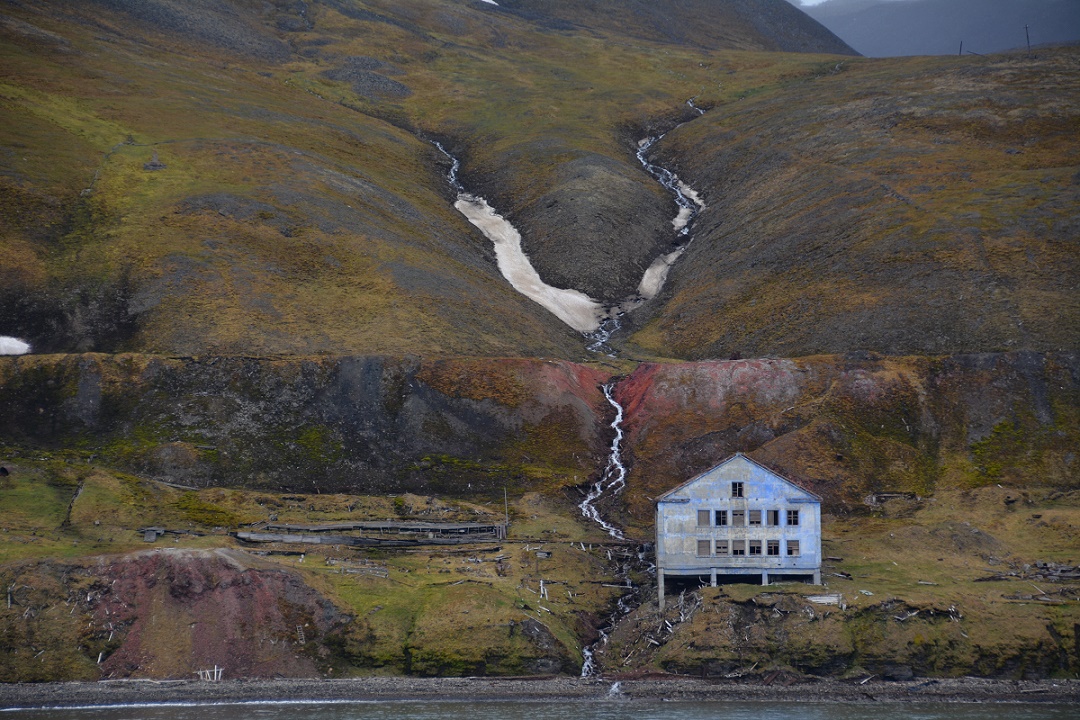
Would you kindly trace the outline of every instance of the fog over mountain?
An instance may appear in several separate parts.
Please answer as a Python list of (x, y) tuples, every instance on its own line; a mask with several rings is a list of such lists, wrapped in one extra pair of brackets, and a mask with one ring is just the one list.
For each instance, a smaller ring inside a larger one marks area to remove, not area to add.
[(958, 53), (962, 41), (965, 52), (989, 53), (1024, 47), (1026, 43), (1025, 26), (1029, 28), (1031, 45), (1080, 41), (1080, 3), (1076, 0), (789, 0), (828, 28), (861, 53), (873, 57), (952, 54)]

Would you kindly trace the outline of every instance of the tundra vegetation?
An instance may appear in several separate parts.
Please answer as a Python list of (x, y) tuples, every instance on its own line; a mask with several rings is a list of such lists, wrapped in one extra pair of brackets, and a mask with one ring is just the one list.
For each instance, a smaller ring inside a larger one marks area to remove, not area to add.
[[(231, 676), (574, 674), (622, 598), (633, 607), (595, 650), (603, 674), (644, 673), (1051, 677), (1080, 673), (1080, 435), (1078, 249), (1080, 52), (1068, 46), (984, 57), (863, 59), (782, 0), (605, 3), (573, 1), (359, 0), (191, 2), (7, 3), (0, 15), (0, 335), (29, 341), (35, 354), (0, 358), (0, 636), (0, 681), (186, 676), (217, 663)], [(825, 586), (688, 588), (658, 616), (648, 562), (652, 498), (740, 450), (824, 497)], [(627, 317), (610, 342), (618, 357), (587, 352), (585, 340), (503, 281), (486, 240), (456, 211), (437, 139), (462, 162), (460, 180), (514, 223), (543, 279), (608, 301), (623, 299), (672, 240), (673, 201), (635, 160), (639, 140), (666, 131), (651, 157), (700, 191), (707, 207), (662, 293)], [(509, 538), (467, 545), (363, 548), (330, 544), (243, 544), (229, 533), (274, 524), (312, 525), (383, 519), (497, 523), (509, 516)], [(613, 412), (601, 389), (607, 383), (624, 411), (627, 490), (599, 505), (630, 539), (621, 544), (581, 517), (576, 505), (607, 462)], [(149, 546), (141, 529), (168, 530)]]

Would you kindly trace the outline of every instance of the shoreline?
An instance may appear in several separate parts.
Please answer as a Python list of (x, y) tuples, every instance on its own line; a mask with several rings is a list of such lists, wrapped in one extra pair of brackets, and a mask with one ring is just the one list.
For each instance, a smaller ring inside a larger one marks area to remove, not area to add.
[(850, 703), (894, 702), (971, 703), (1080, 703), (1080, 680), (1049, 680), (1031, 681), (970, 678), (924, 679), (903, 682), (818, 680), (788, 684), (767, 685), (759, 681), (693, 679), (674, 677), (617, 680), (592, 678), (432, 678), (382, 677), (339, 679), (257, 679), (210, 682), (195, 680), (126, 680), (114, 681), (0, 684), (0, 709), (68, 708), (115, 705), (196, 704), (405, 701), (435, 702), (558, 701), (635, 701)]

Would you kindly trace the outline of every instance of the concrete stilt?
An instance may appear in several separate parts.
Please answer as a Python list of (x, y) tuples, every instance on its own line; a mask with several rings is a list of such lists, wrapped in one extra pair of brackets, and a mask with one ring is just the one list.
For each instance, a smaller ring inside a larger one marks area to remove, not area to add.
[(660, 611), (663, 611), (665, 606), (665, 594), (664, 596), (665, 588), (664, 573), (663, 569), (658, 567), (657, 570), (658, 596), (658, 607)]

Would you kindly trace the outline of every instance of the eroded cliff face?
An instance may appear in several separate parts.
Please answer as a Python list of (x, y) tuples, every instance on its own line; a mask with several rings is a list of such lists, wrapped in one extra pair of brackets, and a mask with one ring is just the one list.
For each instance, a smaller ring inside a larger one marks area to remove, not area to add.
[(648, 522), (653, 497), (735, 452), (745, 452), (823, 496), (827, 512), (846, 512), (860, 507), (868, 493), (901, 491), (928, 494), (943, 487), (969, 487), (1000, 482), (1020, 485), (1035, 482), (1074, 487), (1080, 482), (1080, 464), (1076, 458), (1079, 366), (1076, 356), (1017, 353), (924, 358), (887, 358), (861, 356), (750, 360), (641, 366), (617, 387), (617, 397), (627, 408), (627, 446), (632, 456), (626, 511), (638, 521)]
[(640, 365), (627, 376), (614, 378), (610, 369), (543, 360), (438, 360), (375, 357), (286, 360), (243, 358), (178, 359), (147, 356), (45, 356), (4, 359), (0, 365), (0, 427), (5, 443), (15, 448), (64, 450), (184, 484), (244, 486), (307, 492), (420, 492), (469, 495), (515, 490), (549, 490), (582, 484), (603, 466), (611, 413), (600, 387), (615, 378), (615, 397), (624, 407), (630, 490), (613, 510), (619, 520), (647, 534), (653, 497), (740, 450), (822, 495), (830, 511), (851, 511), (871, 492), (900, 491), (928, 494), (941, 487), (971, 487), (999, 482), (1079, 485), (1080, 360), (1072, 354), (1015, 353), (923, 358), (840, 356)]
[[(573, 672), (609, 601), (596, 578), (619, 578), (618, 557), (585, 548), (603, 535), (579, 515), (577, 491), (603, 467), (611, 436), (612, 410), (601, 389), (607, 383), (623, 409), (628, 488), (600, 502), (602, 514), (633, 538), (652, 539), (652, 498), (740, 450), (824, 497), (828, 583), (860, 609), (822, 622), (803, 614), (803, 594), (778, 602), (775, 618), (743, 595), (717, 596), (700, 620), (711, 639), (684, 653), (677, 633), (625, 669), (727, 672), (788, 647), (783, 663), (806, 672), (836, 675), (860, 666), (878, 673), (895, 661), (917, 674), (947, 674), (949, 667), (987, 676), (1071, 672), (1071, 663), (1055, 659), (1071, 641), (1072, 610), (1054, 605), (1009, 606), (1037, 560), (1074, 564), (1080, 411), (1080, 359), (1072, 355), (1014, 354), (926, 357), (832, 356), (641, 365), (629, 372), (553, 361), (391, 358), (170, 358), (134, 355), (29, 356), (0, 360), (0, 436), (4, 460), (17, 470), (0, 488), (17, 508), (6, 508), (4, 558), (39, 558), (0, 565), (0, 580), (13, 590), (13, 606), (0, 609), (1, 639), (20, 653), (0, 662), (1, 677), (17, 680), (127, 676), (180, 677), (229, 658), (229, 674), (318, 676), (331, 668), (433, 675)], [(402, 595), (373, 581), (361, 587), (344, 575), (331, 582), (308, 563), (269, 563), (245, 553), (203, 547), (233, 544), (223, 530), (296, 505), (320, 517), (351, 517), (355, 501), (373, 518), (397, 512), (386, 494), (421, 489), (486, 513), (506, 487), (517, 538), (578, 549), (545, 562), (575, 589), (560, 597), (561, 626), (536, 609), (520, 588), (539, 586), (533, 553), (516, 550), (489, 564), (439, 553), (393, 560), (395, 571), (429, 583)], [(161, 501), (174, 509), (152, 521), (211, 534), (174, 540), (171, 551), (44, 561), (60, 553), (130, 551), (146, 504)], [(181, 492), (143, 478), (193, 485), (304, 492), (284, 504), (265, 494), (241, 503), (240, 491)], [(863, 500), (874, 492), (909, 493), (898, 507), (870, 509)], [(730, 618), (748, 631), (729, 641), (709, 628)], [(634, 633), (612, 636), (618, 662), (633, 649)], [(642, 571), (640, 597), (648, 606), (650, 578)], [(966, 620), (958, 627), (948, 608), (957, 602)], [(645, 610), (632, 622), (660, 623)], [(917, 630), (929, 644), (907, 647)], [(948, 649), (962, 631), (963, 652)], [(894, 619), (916, 609), (918, 620)], [(17, 513), (41, 514), (33, 524)]]
[[(331, 638), (341, 636), (353, 620), (295, 572), (261, 561), (246, 553), (228, 550), (167, 549), (116, 556), (104, 556), (83, 561), (44, 561), (6, 569), (2, 576), (14, 590), (14, 605), (23, 622), (5, 617), (5, 645), (13, 649), (3, 666), (4, 681), (110, 677), (192, 677), (197, 671), (222, 666), (229, 677), (311, 677), (327, 670), (330, 652), (324, 647)], [(37, 653), (46, 660), (29, 661)]]
[(576, 475), (583, 479), (598, 467), (604, 443), (599, 417), (607, 405), (599, 388), (607, 374), (581, 365), (537, 360), (450, 360), (423, 362), (416, 358), (314, 358), (294, 360), (83, 355), (30, 357), (5, 361), (0, 401), (8, 411), (2, 435), (12, 444), (69, 449), (78, 448), (139, 472), (193, 485), (234, 485), (302, 491), (371, 493), (417, 491), (462, 495), (540, 484)]

